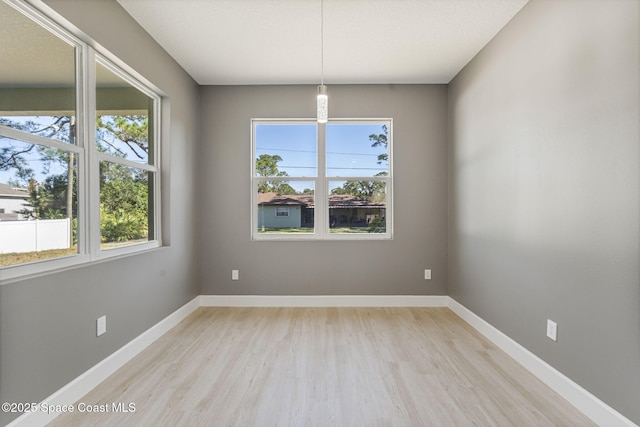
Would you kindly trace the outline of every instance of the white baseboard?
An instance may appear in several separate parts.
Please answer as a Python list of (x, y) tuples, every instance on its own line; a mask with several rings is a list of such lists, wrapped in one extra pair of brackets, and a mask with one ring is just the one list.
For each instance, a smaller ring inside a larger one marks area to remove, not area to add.
[[(149, 329), (44, 400), (49, 405), (63, 405), (72, 403), (77, 401), (143, 350), (199, 307), (382, 307), (447, 307), (517, 361), (598, 425), (610, 427), (639, 427), (632, 422), (494, 327), (453, 299), (447, 296), (401, 296), (395, 295), (383, 296), (379, 295), (363, 296), (352, 295), (304, 296), (272, 296), (200, 295)], [(41, 412), (30, 412), (22, 415), (6, 427), (42, 426), (50, 422), (59, 414), (48, 414)]]
[(329, 295), (295, 296), (247, 295), (200, 295), (200, 306), (213, 307), (330, 307), (448, 307), (449, 296), (432, 296), (420, 295), (416, 296), (406, 295)]
[[(45, 403), (49, 405), (67, 405), (72, 404), (81, 398), (134, 357), (167, 332), (200, 306), (199, 296), (192, 300), (144, 332), (103, 360), (57, 391), (42, 401), (40, 407)], [(43, 411), (25, 413), (11, 423), (6, 427), (42, 426), (52, 421), (59, 413), (48, 414)]]
[(455, 313), (537, 377), (599, 426), (616, 427), (638, 427), (637, 425), (609, 406), (522, 346), (452, 298), (449, 298), (449, 308)]

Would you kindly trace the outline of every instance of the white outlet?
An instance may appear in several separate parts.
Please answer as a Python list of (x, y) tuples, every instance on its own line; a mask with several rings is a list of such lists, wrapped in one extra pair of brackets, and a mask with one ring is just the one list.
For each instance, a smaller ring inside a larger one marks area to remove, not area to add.
[(431, 280), (431, 270), (429, 269), (425, 269), (424, 274), (425, 281), (426, 280)]
[(106, 333), (106, 315), (103, 315), (97, 319), (96, 326), (96, 332), (97, 336), (101, 336), (102, 334)]
[(547, 321), (547, 337), (554, 341), (557, 341), (557, 323), (549, 319)]
[(239, 280), (239, 270), (232, 270), (232, 280)]

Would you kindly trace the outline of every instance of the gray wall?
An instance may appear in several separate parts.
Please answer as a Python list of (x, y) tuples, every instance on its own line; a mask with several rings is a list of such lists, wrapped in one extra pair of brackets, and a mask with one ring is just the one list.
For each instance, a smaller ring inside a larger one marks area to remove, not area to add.
[[(572, 0), (555, 1), (532, 0), (450, 84), (449, 102), (450, 178), (450, 295), (630, 419), (640, 424), (640, 359), (639, 172), (639, 2), (635, 0), (594, 1)], [(554, 342), (544, 337), (547, 318), (558, 322), (558, 342)]]
[[(311, 295), (338, 294), (394, 294), (403, 295), (444, 294), (446, 290), (447, 200), (446, 165), (446, 86), (405, 85), (355, 86), (331, 85), (329, 89), (331, 118), (393, 118), (395, 237), (393, 241), (343, 241), (283, 242), (251, 241), (250, 224), (250, 167), (251, 163), (250, 118), (315, 118), (315, 86), (203, 87), (201, 93), (202, 150), (199, 159), (200, 190), (204, 196), (199, 207), (199, 244), (201, 255), (201, 294)], [(424, 281), (424, 268), (433, 269), (433, 280)], [(240, 269), (240, 281), (231, 281), (231, 269)]]
[[(198, 292), (195, 274), (193, 229), (194, 181), (193, 167), (197, 137), (198, 86), (114, 1), (48, 0), (48, 4), (113, 53), (163, 90), (170, 99), (170, 137), (163, 153), (165, 166), (171, 165), (162, 176), (167, 190), (163, 200), (163, 211), (168, 226), (164, 228), (171, 246), (141, 254), (2, 285), (0, 289), (0, 402), (38, 402), (63, 386), (196, 296)], [(103, 314), (107, 315), (108, 332), (100, 337), (95, 337), (96, 319)], [(7, 423), (16, 416), (0, 412), (0, 426)]]

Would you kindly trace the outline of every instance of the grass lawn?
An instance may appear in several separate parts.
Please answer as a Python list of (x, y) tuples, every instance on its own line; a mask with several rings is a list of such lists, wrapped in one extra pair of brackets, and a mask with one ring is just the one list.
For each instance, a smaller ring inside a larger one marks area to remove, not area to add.
[(119, 242), (115, 241), (109, 242), (104, 242), (100, 244), (100, 248), (101, 250), (105, 250), (135, 244), (141, 243), (148, 242), (148, 239), (138, 239), (134, 240), (128, 240)]
[(268, 228), (262, 229), (257, 230), (262, 234), (273, 234), (277, 233), (281, 234), (286, 233), (309, 234), (313, 234), (313, 228)]
[[(0, 254), (0, 267), (2, 267), (33, 262), (62, 257), (69, 256), (77, 254), (77, 245), (75, 245), (67, 249), (58, 249), (32, 252)], [(114, 248), (149, 241), (146, 239), (141, 239), (122, 242), (109, 242), (101, 244), (101, 249), (105, 250)]]
[[(297, 234), (313, 234), (313, 228), (267, 228), (263, 230), (261, 229), (258, 230), (260, 234), (290, 234), (288, 233)], [(339, 228), (331, 228), (330, 233), (342, 234), (353, 233), (371, 233), (368, 227), (360, 227), (356, 228), (344, 227)], [(383, 228), (382, 230), (376, 232), (384, 232)]]
[(26, 263), (73, 255), (77, 253), (77, 246), (75, 245), (70, 248), (64, 249), (59, 249), (40, 251), (36, 252), (14, 253), (0, 254), (0, 267)]

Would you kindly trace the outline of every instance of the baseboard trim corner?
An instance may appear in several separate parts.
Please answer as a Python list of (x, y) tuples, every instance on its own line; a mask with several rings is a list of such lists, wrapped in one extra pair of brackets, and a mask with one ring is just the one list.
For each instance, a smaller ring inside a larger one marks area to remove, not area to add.
[[(67, 405), (72, 404), (80, 399), (116, 371), (185, 318), (200, 306), (200, 297), (198, 296), (190, 301), (101, 361), (42, 401), (50, 407), (54, 405)], [(49, 413), (36, 411), (25, 413), (6, 426), (9, 427), (42, 426), (52, 421), (60, 413)]]
[(268, 295), (200, 295), (201, 306), (212, 307), (448, 307), (449, 296), (413, 295), (314, 295), (310, 296)]
[(480, 333), (518, 362), (599, 426), (616, 427), (639, 427), (634, 423), (573, 381), (518, 343), (452, 298), (448, 296), (449, 302), (448, 307)]

